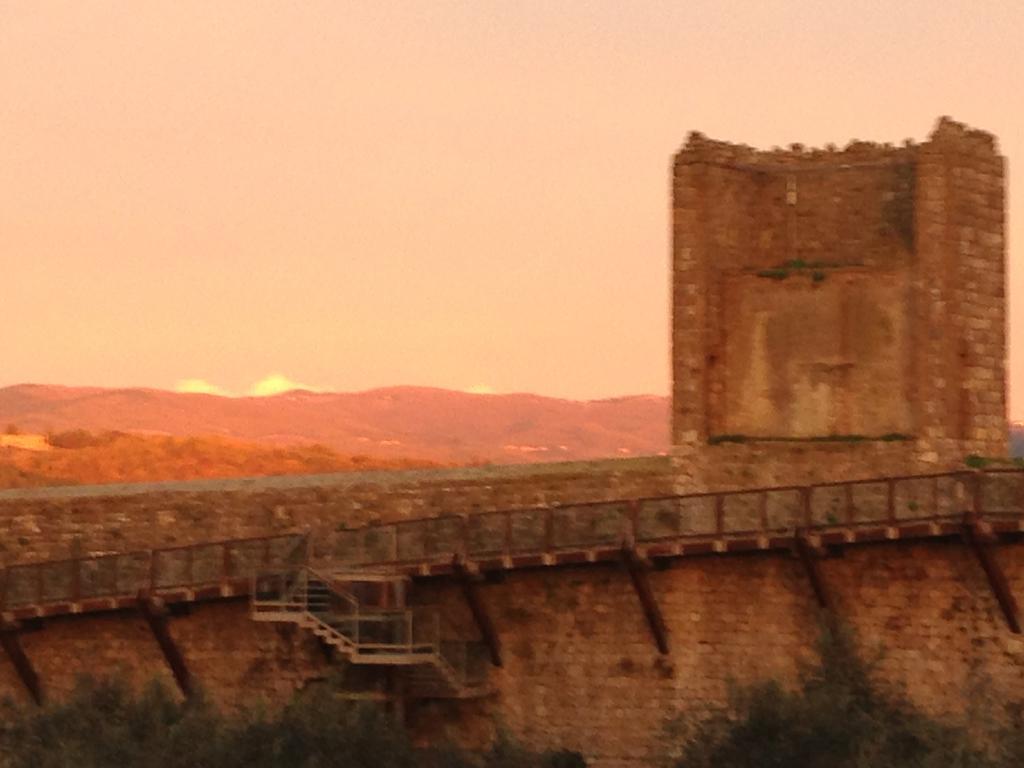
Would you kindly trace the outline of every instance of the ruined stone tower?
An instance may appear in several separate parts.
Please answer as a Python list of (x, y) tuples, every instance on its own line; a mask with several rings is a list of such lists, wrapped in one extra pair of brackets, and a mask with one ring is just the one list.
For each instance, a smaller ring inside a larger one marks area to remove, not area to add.
[(711, 140), (695, 132), (673, 160), (673, 446), (680, 490), (796, 483), (961, 467), (967, 455), (1006, 455), (1004, 163), (992, 136), (942, 117), (927, 143), (897, 147), (855, 141), (843, 150), (808, 150), (799, 145), (768, 152)]

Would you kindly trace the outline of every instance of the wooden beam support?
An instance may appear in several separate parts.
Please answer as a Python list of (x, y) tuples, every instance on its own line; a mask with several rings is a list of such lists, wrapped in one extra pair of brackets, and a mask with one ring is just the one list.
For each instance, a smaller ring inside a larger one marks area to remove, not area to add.
[(622, 559), (629, 573), (634, 588), (637, 594), (649, 628), (659, 652), (664, 655), (669, 654), (668, 634), (666, 625), (648, 579), (648, 570), (646, 564), (633, 547), (622, 547)]
[(19, 637), (17, 627), (6, 623), (0, 629), (0, 642), (4, 651), (12, 663), (22, 683), (33, 700), (38, 705), (43, 705), (43, 695), (38, 675), (23, 649)]
[(193, 693), (191, 677), (182, 654), (171, 636), (168, 624), (166, 607), (161, 600), (143, 593), (139, 595), (138, 602), (139, 610), (146, 621), (158, 644), (181, 692), (186, 698), (190, 698)]
[(1004, 572), (995, 557), (992, 546), (992, 535), (986, 531), (976, 517), (969, 515), (965, 520), (963, 527), (965, 539), (981, 566), (1008, 625), (1011, 631), (1016, 634), (1021, 634), (1018, 605), (1010, 587)]
[(810, 583), (819, 607), (831, 614), (834, 609), (820, 571), (819, 556), (815, 548), (805, 536), (798, 534), (794, 540), (796, 553), (801, 563)]
[(500, 638), (483, 603), (476, 583), (469, 572), (460, 556), (456, 555), (452, 561), (453, 571), (460, 583), (465, 598), (481, 636), (488, 649), (492, 666), (499, 667), (503, 666)]

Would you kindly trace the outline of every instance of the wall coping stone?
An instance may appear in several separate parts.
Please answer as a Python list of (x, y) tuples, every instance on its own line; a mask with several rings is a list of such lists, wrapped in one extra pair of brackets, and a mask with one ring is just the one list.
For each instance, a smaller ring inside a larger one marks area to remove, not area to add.
[(483, 484), (537, 477), (555, 477), (622, 473), (671, 472), (670, 456), (645, 456), (585, 461), (517, 464), (431, 469), (401, 470), (382, 470), (320, 474), (233, 478), (222, 478), (182, 481), (88, 485), (54, 486), (0, 490), (0, 504), (7, 501), (114, 497), (159, 493), (208, 493), (241, 492), (318, 487), (394, 486), (440, 485), (446, 483), (467, 481)]

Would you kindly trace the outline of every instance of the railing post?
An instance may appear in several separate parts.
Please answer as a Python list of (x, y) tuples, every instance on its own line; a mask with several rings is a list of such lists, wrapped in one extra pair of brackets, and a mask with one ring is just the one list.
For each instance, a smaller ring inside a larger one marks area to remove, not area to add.
[(432, 518), (423, 518), (419, 523), (415, 522), (411, 524), (410, 528), (415, 531), (418, 527), (421, 531), (420, 542), (422, 550), (422, 556), (425, 560), (430, 558), (435, 546)]
[(434, 610), (434, 637), (436, 653), (440, 656), (441, 654), (441, 620), (440, 610)]
[(554, 523), (553, 510), (551, 507), (547, 507), (545, 511), (544, 524), (544, 549), (545, 553), (549, 553), (553, 546)]
[(507, 556), (511, 556), (513, 545), (513, 534), (512, 515), (510, 511), (506, 511), (504, 514), (504, 554)]
[(723, 494), (716, 494), (714, 502), (715, 510), (715, 522), (716, 534), (720, 536), (724, 534), (725, 526), (725, 508), (724, 510), (725, 500)]
[(82, 549), (80, 537), (76, 536), (72, 541), (71, 545), (70, 582), (70, 597), (72, 602), (76, 603), (80, 601), (81, 593), (81, 557)]
[(845, 486), (845, 497), (846, 505), (845, 514), (847, 525), (853, 525), (855, 521), (854, 517), (855, 515), (854, 494), (853, 489), (854, 487), (852, 483), (847, 483)]
[(222, 557), (222, 570), (221, 581), (223, 586), (226, 586), (231, 579), (233, 566), (232, 559), (231, 544), (226, 542), (223, 546)]
[(890, 523), (895, 523), (896, 519), (895, 488), (895, 480), (891, 479), (887, 479), (887, 518)]
[(634, 547), (639, 539), (639, 523), (640, 501), (635, 499), (628, 502), (624, 530), (622, 545), (626, 547)]
[(802, 489), (802, 515), (803, 519), (802, 523), (805, 528), (811, 527), (813, 520), (813, 515), (812, 494), (815, 486), (807, 486)]
[(983, 473), (979, 471), (973, 474), (972, 491), (972, 512), (976, 520), (980, 519), (983, 513)]
[(71, 594), (72, 602), (77, 603), (81, 601), (81, 576), (82, 560), (79, 558), (72, 560), (71, 587)]
[(360, 644), (361, 632), (361, 603), (357, 600), (354, 606), (354, 644), (357, 650)]
[(356, 535), (355, 552), (356, 564), (365, 564), (367, 561), (367, 555), (365, 541), (365, 528), (354, 529)]
[(1024, 511), (1024, 482), (1020, 482), (1024, 479), (1020, 469), (1016, 472), (1018, 481), (1017, 486), (1018, 489), (1017, 504), (1020, 510)]
[(156, 550), (150, 550), (149, 553), (150, 562), (149, 587), (149, 594), (154, 595), (158, 581), (158, 556)]
[(36, 576), (37, 605), (44, 602), (44, 591), (43, 568), (38, 566), (35, 568)]
[(194, 575), (194, 548), (189, 546), (186, 550), (186, 576), (187, 584), (189, 587), (193, 586), (195, 582)]

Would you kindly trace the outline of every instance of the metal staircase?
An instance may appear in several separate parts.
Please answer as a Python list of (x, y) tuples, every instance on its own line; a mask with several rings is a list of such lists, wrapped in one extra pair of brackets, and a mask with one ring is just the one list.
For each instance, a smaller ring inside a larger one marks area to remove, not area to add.
[[(292, 624), (302, 627), (342, 654), (352, 664), (405, 669), (405, 695), (421, 698), (473, 698), (491, 693), (486, 681), (486, 665), (479, 644), (443, 636), (440, 612), (434, 607), (404, 607), (405, 578), (380, 572), (362, 571), (327, 574), (304, 566), (287, 572), (256, 576), (252, 589), (251, 614), (254, 621)], [(374, 604), (368, 596), (373, 592), (391, 597)], [(397, 607), (387, 607), (388, 602), (395, 602)]]

